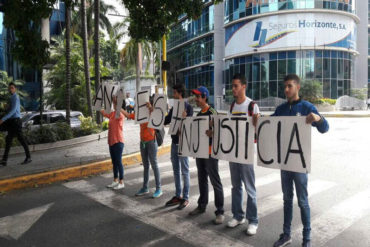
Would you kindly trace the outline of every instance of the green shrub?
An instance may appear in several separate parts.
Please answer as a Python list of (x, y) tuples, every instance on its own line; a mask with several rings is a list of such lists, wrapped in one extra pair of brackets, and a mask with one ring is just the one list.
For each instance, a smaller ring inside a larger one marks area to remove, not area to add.
[(318, 100), (322, 98), (322, 83), (319, 81), (303, 81), (301, 84), (300, 95), (303, 99), (313, 103), (317, 102)]
[(103, 131), (108, 130), (109, 126), (109, 121), (107, 118), (106, 120), (102, 122), (102, 129), (105, 130)]
[(26, 132), (26, 137), (28, 144), (36, 144), (49, 143), (58, 141), (58, 137), (56, 132), (52, 127), (48, 126), (44, 126), (32, 131)]
[(56, 133), (58, 140), (68, 140), (74, 138), (72, 128), (65, 122), (57, 122), (53, 128), (53, 129)]
[(331, 105), (335, 105), (336, 103), (336, 99), (323, 98), (319, 99), (312, 103), (317, 104), (322, 104), (326, 103)]
[(99, 133), (101, 130), (101, 128), (95, 123), (91, 117), (84, 117), (80, 116), (79, 118), (81, 122), (81, 125), (79, 129), (74, 130), (75, 137), (88, 135), (96, 133)]

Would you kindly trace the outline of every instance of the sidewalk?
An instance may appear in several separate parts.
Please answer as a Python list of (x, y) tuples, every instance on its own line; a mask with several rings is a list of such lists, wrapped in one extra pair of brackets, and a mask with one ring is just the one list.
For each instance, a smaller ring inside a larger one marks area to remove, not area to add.
[[(19, 165), (25, 158), (24, 153), (10, 155), (7, 167), (0, 167), (0, 180), (38, 173), (56, 170), (58, 169), (72, 167), (99, 161), (102, 161), (110, 159), (109, 149), (106, 137), (99, 140), (94, 141), (64, 148), (59, 148), (43, 151), (32, 152), (32, 163), (25, 165)], [(140, 129), (139, 125), (136, 125), (133, 120), (126, 120), (124, 124), (124, 156), (130, 154), (136, 153), (140, 151), (139, 143), (140, 141)], [(163, 146), (171, 144), (171, 137), (166, 134)]]

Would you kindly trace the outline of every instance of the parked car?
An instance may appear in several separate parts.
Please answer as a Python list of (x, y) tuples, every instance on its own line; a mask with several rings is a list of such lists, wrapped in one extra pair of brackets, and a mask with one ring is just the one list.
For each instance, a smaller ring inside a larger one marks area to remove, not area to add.
[[(43, 112), (43, 125), (49, 126), (54, 124), (58, 122), (66, 122), (66, 112), (62, 110), (56, 110), (52, 111), (47, 111)], [(22, 121), (22, 127), (25, 128), (32, 130), (39, 128), (41, 120), (39, 112), (26, 112), (28, 113), (24, 113), (21, 119)], [(70, 122), (71, 128), (79, 128), (81, 124), (79, 117), (84, 115), (80, 112), (76, 111), (71, 111), (70, 116)]]

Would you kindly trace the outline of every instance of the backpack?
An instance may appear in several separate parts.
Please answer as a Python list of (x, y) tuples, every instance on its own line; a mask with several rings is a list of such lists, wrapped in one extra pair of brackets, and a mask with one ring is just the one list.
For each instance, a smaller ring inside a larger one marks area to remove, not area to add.
[(164, 128), (160, 129), (155, 129), (155, 136), (157, 143), (158, 146), (161, 146), (163, 143), (164, 138), (165, 134), (165, 132)]
[[(254, 101), (251, 101), (248, 106), (248, 116), (253, 116), (253, 112), (255, 103)], [(234, 101), (233, 101), (230, 106), (230, 114), (232, 114), (232, 111), (234, 106), (236, 102)]]
[[(254, 101), (251, 101), (248, 106), (248, 116), (253, 116), (253, 112), (255, 103)], [(232, 114), (232, 110), (235, 104), (235, 101), (233, 101), (230, 107), (230, 114)], [(257, 136), (255, 132), (254, 138), (254, 142), (257, 143)]]

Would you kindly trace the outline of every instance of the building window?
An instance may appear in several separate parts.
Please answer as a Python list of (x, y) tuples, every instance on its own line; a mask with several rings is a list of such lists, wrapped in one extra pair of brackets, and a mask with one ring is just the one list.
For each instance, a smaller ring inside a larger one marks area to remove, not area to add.
[(252, 55), (231, 59), (226, 61), (227, 66), (224, 74), (226, 93), (226, 101), (232, 102), (231, 85), (231, 80), (234, 74), (239, 72), (244, 74), (248, 80), (247, 89), (247, 96), (257, 100), (273, 97), (285, 98), (284, 91), (283, 80), (286, 75), (291, 73), (295, 73), (299, 75), (303, 81), (318, 81), (322, 83), (323, 87), (323, 97), (328, 98), (336, 98), (343, 95), (349, 95), (352, 81), (351, 75), (352, 65), (352, 54), (345, 52), (318, 50), (303, 50), (299, 51), (295, 51), (272, 53), (268, 53), (256, 55)]

